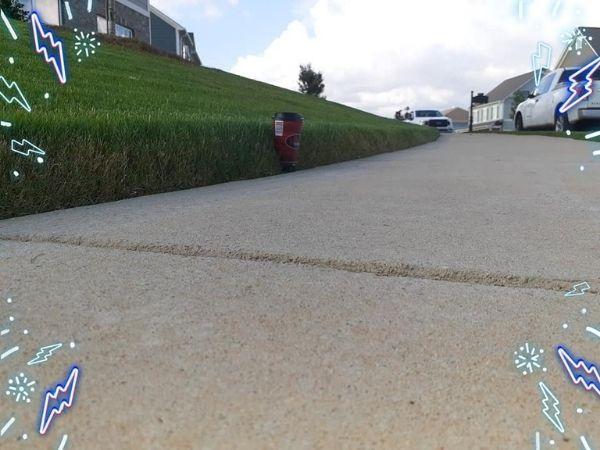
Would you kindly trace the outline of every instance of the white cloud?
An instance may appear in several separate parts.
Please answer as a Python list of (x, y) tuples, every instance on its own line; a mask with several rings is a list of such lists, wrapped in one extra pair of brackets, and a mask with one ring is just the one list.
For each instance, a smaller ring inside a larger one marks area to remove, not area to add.
[[(555, 60), (563, 49), (561, 34), (575, 26), (600, 26), (600, 3), (592, 0), (524, 0), (526, 15), (524, 20), (517, 19), (518, 0), (421, 0), (417, 1), (381, 0), (315, 0), (304, 20), (295, 20), (260, 54), (240, 57), (232, 69), (234, 73), (296, 90), (299, 64), (311, 62), (314, 68), (324, 73), (327, 98), (389, 117), (400, 107), (444, 107), (467, 104), (470, 90), (488, 91), (504, 79), (530, 70), (530, 58), (540, 40), (554, 46)], [(561, 1), (562, 7), (557, 17), (553, 17), (552, 10), (557, 1)]]

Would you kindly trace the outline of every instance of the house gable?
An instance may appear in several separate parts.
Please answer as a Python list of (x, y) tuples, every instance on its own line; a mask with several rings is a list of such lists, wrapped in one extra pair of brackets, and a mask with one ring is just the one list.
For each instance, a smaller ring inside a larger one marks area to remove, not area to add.
[(576, 41), (571, 43), (567, 43), (556, 64), (556, 68), (569, 68), (580, 67), (588, 63), (592, 60), (600, 56), (595, 47), (600, 46), (600, 28), (590, 27), (580, 27), (574, 30), (574, 33), (579, 32), (581, 36), (578, 46)]

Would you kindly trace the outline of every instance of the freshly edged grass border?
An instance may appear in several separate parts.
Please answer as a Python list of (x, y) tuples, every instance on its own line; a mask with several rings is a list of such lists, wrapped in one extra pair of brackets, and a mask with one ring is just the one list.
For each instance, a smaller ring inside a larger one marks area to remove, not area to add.
[[(0, 166), (5, 174), (14, 167), (23, 174), (22, 181), (15, 182), (5, 175), (0, 182), (0, 219), (165, 192), (272, 175), (280, 172), (278, 158), (273, 148), (271, 122), (216, 117), (173, 122), (158, 119), (146, 120), (134, 117), (117, 116), (100, 121), (90, 121), (84, 118), (66, 120), (52, 116), (31, 116), (15, 125), (34, 142), (42, 142), (53, 151), (48, 163), (41, 166), (6, 152), (0, 152)], [(306, 123), (301, 148), (301, 168), (308, 168), (402, 149), (426, 143), (436, 139), (438, 135), (435, 130), (414, 126), (381, 127), (369, 125), (314, 124)], [(11, 144), (3, 139), (3, 148)]]
[[(0, 118), (14, 124), (0, 131), (0, 219), (232, 181), (272, 175), (280, 172), (278, 158), (273, 147), (271, 116), (276, 112), (295, 111), (305, 116), (305, 128), (302, 139), (300, 168), (308, 168), (403, 149), (435, 140), (440, 135), (434, 129), (401, 123), (328, 101), (308, 96), (217, 70), (197, 66), (150, 52), (139, 43), (105, 39), (96, 55), (79, 63), (75, 57), (73, 31), (59, 30), (69, 64), (69, 82), (61, 86), (51, 68), (30, 47), (27, 24), (12, 22), (21, 39), (0, 41), (1, 56), (14, 58), (14, 64), (2, 65), (0, 72), (7, 80), (18, 81), (32, 108), (31, 114), (16, 105), (0, 101)], [(10, 139), (26, 139), (46, 151), (46, 163), (38, 164), (31, 158), (21, 157), (10, 151)], [(23, 176), (16, 183), (10, 176), (11, 170), (18, 170)]]

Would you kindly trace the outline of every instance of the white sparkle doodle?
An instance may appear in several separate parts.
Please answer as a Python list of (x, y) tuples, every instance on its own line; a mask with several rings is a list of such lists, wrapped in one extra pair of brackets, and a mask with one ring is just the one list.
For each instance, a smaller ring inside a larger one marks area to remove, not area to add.
[(11, 417), (3, 426), (0, 430), (0, 437), (4, 436), (7, 432), (12, 426), (15, 422), (16, 421), (15, 417)]
[(97, 49), (101, 44), (97, 39), (94, 32), (88, 32), (88, 33), (75, 29), (75, 46), (76, 54), (78, 58), (78, 62), (82, 62), (82, 57), (84, 56), (88, 58), (95, 54)]
[(30, 394), (35, 392), (35, 381), (29, 381), (28, 377), (23, 373), (21, 373), (13, 378), (9, 379), (7, 388), (6, 395), (14, 397), (14, 400), (18, 403), (23, 402), (30, 403), (31, 401)]
[(582, 444), (583, 445), (585, 450), (592, 450), (592, 449), (587, 441), (587, 440), (584, 436), (580, 436), (580, 440)]
[(600, 330), (592, 327), (587, 327), (586, 330), (589, 333), (599, 338), (600, 338)]
[(514, 352), (515, 358), (514, 362), (517, 369), (523, 369), (522, 374), (525, 375), (531, 374), (539, 370), (546, 372), (547, 368), (542, 368), (544, 350), (540, 348), (539, 353), (536, 348), (528, 343), (525, 343), (525, 345), (520, 347), (519, 350)]
[[(0, 361), (1, 361), (14, 354), (20, 350), (19, 346), (14, 346), (0, 353)], [(0, 337), (3, 337), (10, 333), (12, 329), (1, 327), (3, 328), (0, 332)], [(14, 303), (11, 297), (6, 298), (6, 303), (10, 304)], [(9, 323), (13, 323), (16, 319), (10, 315), (8, 319)], [(25, 331), (24, 334), (28, 334)]]
[(590, 44), (590, 42), (594, 39), (590, 36), (586, 36), (586, 28), (577, 28), (570, 32), (561, 34), (563, 38), (563, 43), (567, 44), (569, 52), (576, 51), (577, 55), (581, 55), (584, 43)]

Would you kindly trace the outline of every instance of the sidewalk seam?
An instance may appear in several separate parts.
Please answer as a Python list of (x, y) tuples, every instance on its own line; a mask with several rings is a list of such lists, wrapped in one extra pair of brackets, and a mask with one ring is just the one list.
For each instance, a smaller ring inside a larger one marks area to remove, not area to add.
[(90, 248), (163, 254), (175, 256), (217, 258), (254, 262), (264, 262), (289, 265), (297, 265), (356, 273), (372, 274), (377, 276), (420, 279), (499, 287), (539, 289), (553, 291), (568, 291), (577, 280), (549, 279), (541, 277), (500, 274), (471, 270), (455, 270), (447, 268), (433, 268), (401, 263), (396, 264), (374, 261), (352, 261), (262, 252), (254, 252), (242, 250), (226, 250), (212, 249), (196, 246), (173, 244), (168, 245), (147, 243), (137, 243), (123, 240), (115, 241), (96, 240), (82, 237), (50, 236), (0, 236), (0, 241), (47, 244), (55, 244)]

